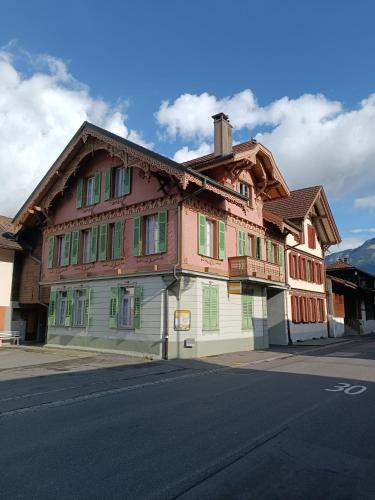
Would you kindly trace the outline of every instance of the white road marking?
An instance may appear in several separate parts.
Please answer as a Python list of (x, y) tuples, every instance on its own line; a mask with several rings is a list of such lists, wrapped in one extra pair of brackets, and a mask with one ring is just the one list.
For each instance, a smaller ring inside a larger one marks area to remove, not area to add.
[(335, 388), (326, 388), (325, 391), (332, 392), (343, 392), (348, 395), (357, 395), (361, 394), (367, 390), (367, 387), (362, 385), (352, 385), (348, 383), (342, 382), (340, 382), (336, 384), (338, 385), (332, 386)]

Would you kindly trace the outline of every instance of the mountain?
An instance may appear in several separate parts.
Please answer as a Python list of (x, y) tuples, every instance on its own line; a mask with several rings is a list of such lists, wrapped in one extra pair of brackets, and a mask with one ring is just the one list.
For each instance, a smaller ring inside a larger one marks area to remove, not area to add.
[(375, 237), (366, 241), (360, 246), (357, 248), (344, 250), (327, 255), (325, 259), (326, 263), (331, 263), (336, 261), (339, 259), (347, 259), (349, 263), (357, 267), (362, 270), (375, 275)]

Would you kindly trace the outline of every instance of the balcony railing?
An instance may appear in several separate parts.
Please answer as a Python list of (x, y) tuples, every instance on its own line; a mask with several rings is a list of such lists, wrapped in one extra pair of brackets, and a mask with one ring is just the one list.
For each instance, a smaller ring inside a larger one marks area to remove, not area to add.
[(284, 274), (278, 264), (274, 264), (250, 257), (246, 256), (228, 257), (229, 265), (229, 277), (251, 277), (273, 281), (281, 282), (284, 281)]

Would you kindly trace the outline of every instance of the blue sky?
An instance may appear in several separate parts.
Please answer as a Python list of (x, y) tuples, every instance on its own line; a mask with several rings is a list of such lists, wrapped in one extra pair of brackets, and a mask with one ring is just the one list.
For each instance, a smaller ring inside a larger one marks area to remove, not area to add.
[[(9, 172), (9, 158), (14, 166), (19, 197), (31, 191), (36, 181), (67, 142), (82, 119), (89, 119), (140, 142), (150, 145), (158, 152), (181, 160), (210, 149), (212, 142), (211, 114), (219, 109), (227, 111), (234, 126), (235, 141), (243, 141), (254, 135), (271, 149), (291, 188), (322, 183), (326, 188), (345, 246), (355, 245), (374, 235), (375, 96), (374, 31), (375, 2), (362, 0), (290, 1), (175, 1), (99, 2), (3, 1), (0, 5), (0, 48), (3, 64), (0, 68), (0, 121), (4, 132), (0, 147), (0, 174)], [(18, 207), (13, 192), (14, 178), (9, 175), (9, 201), (0, 207), (0, 211), (12, 214)]]

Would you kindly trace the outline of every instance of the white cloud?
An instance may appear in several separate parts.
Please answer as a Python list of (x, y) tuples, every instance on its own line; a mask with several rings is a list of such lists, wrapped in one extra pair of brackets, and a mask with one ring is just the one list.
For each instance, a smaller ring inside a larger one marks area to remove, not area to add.
[(113, 106), (102, 100), (91, 96), (89, 88), (76, 80), (69, 72), (64, 62), (47, 55), (32, 56), (23, 50), (21, 54), (22, 65), (27, 65), (27, 75), (19, 69), (19, 52), (7, 48), (0, 51), (0, 172), (1, 182), (0, 213), (12, 216), (19, 208), (83, 122), (87, 120), (129, 139), (147, 146), (140, 133), (129, 129), (126, 124), (125, 103)]
[(207, 93), (198, 95), (184, 94), (172, 102), (164, 101), (155, 116), (160, 126), (164, 128), (167, 135), (173, 138), (178, 135), (199, 144), (213, 136), (213, 126), (211, 115), (221, 111), (228, 114), (235, 131), (250, 131), (263, 126), (263, 132), (256, 135), (257, 139), (270, 148), (280, 168), (291, 188), (319, 184), (323, 184), (332, 196), (341, 197), (361, 188), (372, 189), (375, 185), (375, 176), (371, 175), (375, 159), (375, 93), (363, 100), (356, 110), (345, 110), (340, 102), (330, 100), (319, 94), (314, 95), (306, 94), (294, 99), (284, 97), (274, 101), (265, 106), (260, 106), (251, 90), (247, 89), (237, 94), (220, 99)]
[(357, 228), (351, 231), (353, 234), (368, 233), (366, 234), (375, 233), (375, 228)]
[(375, 208), (375, 195), (371, 195), (373, 196), (364, 197), (355, 199), (354, 204), (355, 207), (358, 208)]
[(180, 162), (180, 163), (211, 153), (213, 149), (213, 145), (204, 142), (196, 149), (190, 149), (186, 146), (183, 147), (176, 152), (173, 158), (176, 162)]

